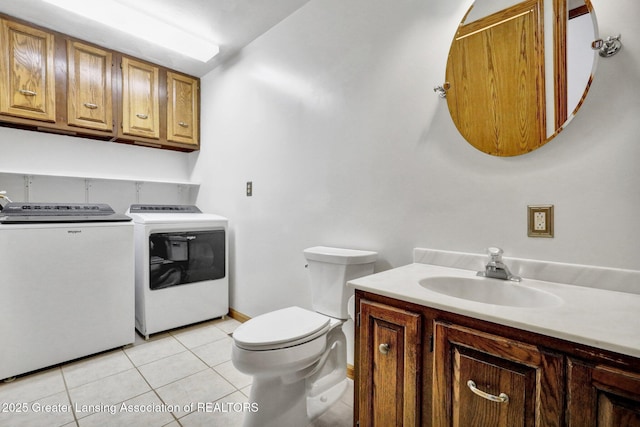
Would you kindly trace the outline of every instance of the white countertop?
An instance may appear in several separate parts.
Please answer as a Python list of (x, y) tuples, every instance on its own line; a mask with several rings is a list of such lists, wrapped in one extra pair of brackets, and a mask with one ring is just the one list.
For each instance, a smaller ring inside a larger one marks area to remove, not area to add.
[(637, 324), (640, 313), (640, 295), (630, 293), (536, 280), (522, 282), (533, 288), (551, 293), (561, 298), (562, 302), (554, 306), (530, 308), (503, 306), (476, 302), (446, 295), (429, 290), (419, 285), (419, 280), (429, 277), (442, 276), (452, 276), (475, 277), (477, 271), (420, 263), (416, 263), (349, 281), (348, 285), (353, 288), (429, 307), (496, 323), (640, 358), (640, 329)]

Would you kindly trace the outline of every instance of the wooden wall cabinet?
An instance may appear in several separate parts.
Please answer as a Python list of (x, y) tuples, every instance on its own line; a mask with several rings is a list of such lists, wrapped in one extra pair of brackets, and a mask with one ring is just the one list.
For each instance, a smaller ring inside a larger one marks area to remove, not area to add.
[(87, 45), (77, 41), (67, 40), (67, 72), (68, 76), (67, 99), (67, 119), (69, 125), (107, 131), (111, 131), (113, 127), (112, 69), (113, 65), (112, 53), (106, 50)]
[(126, 135), (138, 136), (156, 139), (160, 139), (160, 107), (159, 68), (124, 56), (121, 63), (122, 73), (122, 133)]
[(198, 150), (200, 146), (199, 117), (200, 96), (198, 79), (106, 49), (8, 17), (0, 14), (0, 125), (134, 144), (185, 151)]
[[(436, 427), (501, 426), (538, 427), (556, 426), (579, 427), (640, 427), (640, 359), (415, 304), (356, 290), (356, 316), (354, 425), (361, 427), (414, 425)], [(380, 345), (389, 343), (389, 352), (383, 356)]]
[(56, 118), (55, 107), (56, 103), (54, 57), (55, 53), (54, 44), (54, 34), (4, 19), (0, 19), (1, 26), (0, 41), (0, 114), (48, 122), (55, 122)]
[(199, 139), (199, 83), (198, 79), (168, 71), (167, 74), (167, 95), (168, 99), (167, 112), (167, 139), (170, 141), (188, 144), (197, 146)]

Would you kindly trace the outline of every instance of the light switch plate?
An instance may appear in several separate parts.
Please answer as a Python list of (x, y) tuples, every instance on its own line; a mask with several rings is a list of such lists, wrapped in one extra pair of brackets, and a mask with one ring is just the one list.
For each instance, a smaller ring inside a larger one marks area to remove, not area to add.
[(554, 237), (554, 225), (553, 227), (554, 217), (553, 213), (554, 205), (528, 205), (528, 237), (546, 237), (550, 238)]

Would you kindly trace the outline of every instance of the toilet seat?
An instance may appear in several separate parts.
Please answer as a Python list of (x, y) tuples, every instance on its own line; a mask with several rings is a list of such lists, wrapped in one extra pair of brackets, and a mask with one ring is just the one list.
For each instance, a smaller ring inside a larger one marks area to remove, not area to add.
[(234, 342), (240, 348), (247, 350), (272, 350), (295, 346), (307, 342), (325, 334), (331, 328), (333, 319), (313, 311), (307, 310), (296, 306), (292, 306), (258, 316), (240, 325), (233, 333)]

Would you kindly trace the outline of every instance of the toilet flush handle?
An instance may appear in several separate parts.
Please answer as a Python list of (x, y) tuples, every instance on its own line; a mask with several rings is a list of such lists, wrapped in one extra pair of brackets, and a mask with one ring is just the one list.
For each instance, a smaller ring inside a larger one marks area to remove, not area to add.
[(390, 345), (386, 343), (382, 343), (384, 344), (380, 344), (379, 349), (380, 353), (381, 353), (384, 355), (388, 354), (390, 350)]

